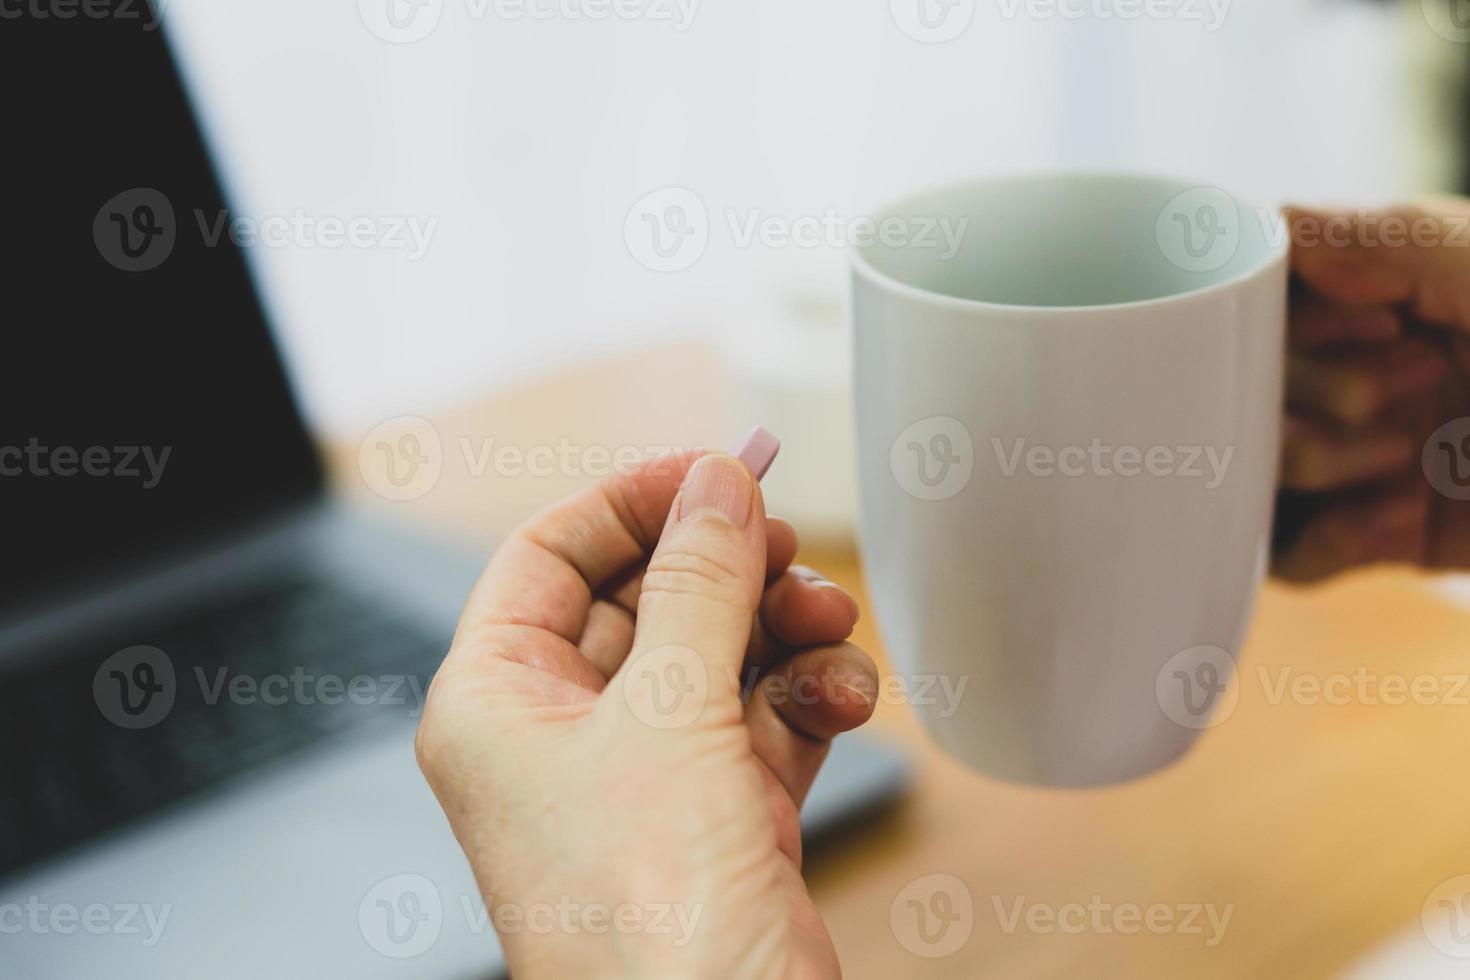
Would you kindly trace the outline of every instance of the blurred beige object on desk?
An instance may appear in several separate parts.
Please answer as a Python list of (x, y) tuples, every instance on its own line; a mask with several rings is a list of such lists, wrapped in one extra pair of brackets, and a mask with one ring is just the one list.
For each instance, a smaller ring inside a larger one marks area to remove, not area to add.
[[(705, 343), (682, 343), (605, 358), (494, 395), (429, 420), (414, 416), (411, 409), (364, 432), (358, 441), (329, 447), (329, 465), (339, 487), (365, 505), (391, 508), (406, 519), (435, 525), (488, 548), (537, 511), (597, 481), (628, 461), (672, 449), (728, 448), (755, 423), (731, 418), (729, 390), (717, 352)], [(432, 484), (407, 500), (387, 496), (375, 469), (384, 465), (382, 443), (395, 453), (396, 423), (406, 432), (417, 429), (419, 452), (440, 470)]]
[[(470, 515), (476, 539), (491, 544), (537, 510), (599, 479), (630, 460), (670, 450), (704, 448), (727, 450), (754, 425), (761, 425), (781, 439), (784, 451), (762, 483), (769, 511), (794, 523), (808, 546), (850, 548), (855, 520), (854, 468), (846, 334), (840, 305), (802, 299), (789, 306), (774, 304), (742, 312), (740, 335), (727, 344), (681, 343), (605, 358), (489, 397), (429, 420), (410, 413), (385, 419), (360, 434), (358, 441), (329, 448), (330, 468), (349, 495), (371, 506), (389, 506), (409, 518), (464, 529), (463, 515)], [(396, 448), (406, 434), (437, 476), (417, 493), (397, 493), (379, 472), (390, 462), (404, 467), (409, 460)]]
[(783, 441), (783, 454), (762, 485), (770, 512), (793, 522), (807, 546), (846, 547), (854, 540), (856, 522), (855, 461), (851, 391), (851, 345), (838, 281), (829, 292), (813, 283), (791, 281), (759, 292), (760, 300), (740, 310), (740, 322), (724, 332), (721, 348), (729, 373), (733, 415), (774, 432)]

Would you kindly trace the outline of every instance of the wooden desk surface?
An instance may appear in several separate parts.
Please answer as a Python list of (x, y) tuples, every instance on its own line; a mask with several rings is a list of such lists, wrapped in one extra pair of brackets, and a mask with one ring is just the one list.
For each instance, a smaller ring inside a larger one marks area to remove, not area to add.
[[(1204, 733), (1196, 749), (1169, 770), (1135, 784), (1098, 791), (1047, 791), (1006, 785), (974, 775), (936, 753), (902, 705), (881, 704), (873, 729), (908, 746), (918, 769), (912, 793), (891, 812), (811, 855), (806, 872), (850, 978), (934, 977), (1331, 978), (1388, 936), (1417, 926), (1423, 904), (1438, 883), (1470, 871), (1470, 666), (1470, 614), (1407, 571), (1351, 575), (1328, 587), (1303, 592), (1269, 584), (1260, 599), (1238, 673), (1239, 703), (1226, 722)], [(615, 370), (589, 370), (435, 420), (450, 459), (459, 435), (491, 436), (511, 430), (520, 446), (572, 436), (589, 445), (656, 433), (676, 445), (729, 432), (709, 407), (708, 364), (697, 351), (641, 356)], [(587, 481), (579, 474), (513, 479), (456, 472), (450, 465), (433, 492), (396, 510), (486, 545), (529, 513)], [(924, 959), (903, 945), (890, 923), (890, 905), (911, 882), (935, 873), (959, 877), (973, 898), (973, 927), (956, 953)], [(1126, 906), (1168, 906), (1181, 923), (1192, 905), (1232, 911), (1220, 942), (1203, 914), (1195, 922), (1203, 931), (1153, 933), (1118, 914)], [(801, 556), (861, 596), (866, 611), (856, 636), (887, 670), (855, 558), (846, 550)], [(354, 444), (332, 454), (345, 493), (366, 499)], [(1434, 686), (1436, 703), (1402, 704), (1394, 676)], [(1066, 916), (1067, 928), (1013, 922), (1018, 904)], [(656, 384), (680, 413), (628, 402), (628, 392)], [(1280, 685), (1343, 678), (1323, 696), (1279, 697)]]

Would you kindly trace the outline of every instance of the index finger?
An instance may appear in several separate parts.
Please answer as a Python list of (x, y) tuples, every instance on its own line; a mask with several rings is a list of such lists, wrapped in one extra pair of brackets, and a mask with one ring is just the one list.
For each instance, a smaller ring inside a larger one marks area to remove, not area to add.
[(498, 548), (469, 596), (460, 629), (514, 625), (544, 629), (574, 643), (583, 632), (594, 591), (652, 552), (686, 472), (704, 452), (688, 451), (648, 459), (629, 473), (612, 476), (529, 520)]
[(1308, 288), (1298, 288), (1295, 283), (1292, 292), (1288, 339), (1292, 350), (1309, 351), (1342, 346), (1383, 344), (1397, 340), (1402, 334), (1402, 321), (1393, 306), (1337, 303)]

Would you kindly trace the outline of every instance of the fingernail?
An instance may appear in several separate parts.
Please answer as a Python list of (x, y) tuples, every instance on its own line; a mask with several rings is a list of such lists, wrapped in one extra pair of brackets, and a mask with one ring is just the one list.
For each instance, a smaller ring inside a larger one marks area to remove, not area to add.
[(835, 686), (838, 691), (845, 692), (846, 696), (851, 698), (853, 702), (866, 706), (872, 706), (873, 700), (868, 693), (851, 684), (840, 684)]
[(698, 460), (686, 476), (680, 495), (679, 521), (684, 522), (708, 516), (720, 519), (738, 528), (745, 528), (750, 518), (752, 491), (752, 482), (750, 472), (745, 465), (732, 457), (713, 453)]
[(814, 587), (833, 590), (844, 598), (851, 609), (854, 623), (860, 618), (861, 611), (856, 599), (841, 586), (824, 577), (820, 572), (805, 566), (792, 566), (791, 571), (803, 582)]

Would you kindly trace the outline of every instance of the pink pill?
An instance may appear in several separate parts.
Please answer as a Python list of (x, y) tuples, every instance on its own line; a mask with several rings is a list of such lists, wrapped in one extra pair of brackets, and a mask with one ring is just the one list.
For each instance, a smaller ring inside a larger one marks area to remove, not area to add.
[(764, 476), (779, 452), (781, 442), (764, 428), (757, 426), (747, 434), (733, 453), (751, 470), (759, 481)]

